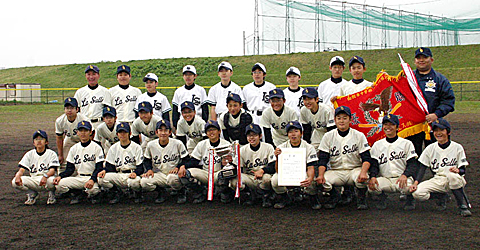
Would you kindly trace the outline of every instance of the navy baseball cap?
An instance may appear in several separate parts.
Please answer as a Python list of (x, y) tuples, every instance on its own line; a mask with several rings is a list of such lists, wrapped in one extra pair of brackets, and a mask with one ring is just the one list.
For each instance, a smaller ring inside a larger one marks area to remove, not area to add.
[(415, 52), (415, 58), (419, 55), (423, 55), (427, 57), (433, 57), (433, 55), (430, 49), (426, 47), (422, 47), (418, 48)]
[(308, 87), (304, 89), (302, 93), (302, 98), (305, 97), (314, 98), (318, 97), (318, 93), (316, 89), (317, 88), (312, 87)]
[(303, 131), (303, 128), (299, 121), (295, 120), (293, 121), (291, 121), (287, 123), (286, 128), (286, 132), (288, 133), (290, 129), (294, 128), (301, 129), (299, 130)]
[(262, 72), (266, 73), (266, 68), (262, 63), (258, 63), (258, 62), (252, 67), (252, 71), (253, 73), (256, 69), (260, 69)]
[(90, 65), (86, 67), (85, 72), (86, 73), (91, 70), (92, 71), (96, 72), (94, 73), (99, 73), (99, 71), (100, 71), (98, 67), (94, 65)]
[(84, 129), (90, 130), (90, 131), (92, 130), (92, 126), (90, 122), (88, 121), (82, 121), (78, 123), (77, 128), (79, 130), (83, 128)]
[(351, 117), (351, 111), (349, 107), (345, 106), (340, 106), (335, 109), (335, 116), (337, 116), (339, 114), (344, 113)]
[(259, 135), (262, 134), (262, 131), (259, 125), (253, 123), (251, 124), (246, 127), (245, 134), (246, 135), (250, 132), (252, 132)]
[(102, 113), (102, 117), (105, 117), (106, 115), (110, 115), (114, 117), (116, 117), (116, 109), (114, 107), (106, 106), (105, 108), (104, 106)]
[(120, 72), (125, 72), (129, 74), (130, 74), (130, 67), (126, 65), (122, 65), (118, 67), (117, 70), (117, 74), (122, 73)]
[(449, 133), (451, 130), (451, 124), (450, 126), (449, 122), (442, 118), (438, 118), (437, 121), (433, 122), (432, 125), (432, 129), (435, 129), (437, 127), (441, 129), (446, 129)]
[(143, 111), (145, 111), (149, 113), (152, 112), (153, 108), (150, 102), (145, 101), (138, 104), (138, 112)]
[(131, 132), (130, 126), (128, 122), (122, 122), (117, 125), (116, 130), (117, 133), (121, 131), (126, 131), (124, 132), (130, 133), (130, 130)]
[(275, 89), (269, 91), (269, 97), (270, 99), (275, 98), (283, 98), (283, 99), (285, 98), (283, 90), (279, 88), (275, 88)]
[(240, 103), (242, 103), (241, 99), (239, 95), (235, 93), (229, 93), (226, 99), (227, 105), (230, 100)]
[(220, 126), (217, 121), (212, 120), (208, 120), (210, 121), (206, 122), (205, 127), (205, 131), (208, 130), (209, 127), (214, 127), (218, 129), (219, 130), (220, 130)]
[(349, 67), (351, 67), (353, 63), (357, 62), (361, 64), (365, 67), (365, 63), (363, 58), (359, 56), (354, 56), (350, 59), (349, 63)]
[(33, 133), (33, 138), (34, 140), (37, 136), (41, 136), (41, 137), (46, 139), (46, 141), (48, 141), (48, 137), (46, 132), (42, 130), (38, 130)]
[(383, 117), (382, 124), (387, 123), (385, 122), (390, 122), (396, 125), (397, 126), (399, 126), (399, 120), (398, 116), (397, 116), (393, 114), (387, 114), (387, 116)]
[(169, 121), (167, 120), (163, 120), (163, 119), (159, 121), (158, 121), (156, 125), (156, 128), (157, 130), (161, 128), (161, 126), (165, 126), (166, 128), (171, 130), (171, 125)]
[(68, 106), (69, 105), (73, 107), (78, 107), (78, 103), (76, 99), (77, 98), (69, 97), (65, 99), (64, 103), (64, 107)]
[(195, 111), (195, 105), (192, 103), (194, 102), (186, 101), (182, 103), (181, 106), (181, 110), (185, 109), (183, 108), (188, 108), (194, 111)]

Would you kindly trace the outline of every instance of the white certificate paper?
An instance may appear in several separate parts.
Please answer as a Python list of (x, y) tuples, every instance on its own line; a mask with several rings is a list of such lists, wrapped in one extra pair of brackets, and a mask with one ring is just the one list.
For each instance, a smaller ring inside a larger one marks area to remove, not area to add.
[(300, 186), (300, 182), (306, 179), (306, 148), (281, 148), (282, 152), (279, 156), (278, 169), (279, 178), (278, 182), (279, 186)]

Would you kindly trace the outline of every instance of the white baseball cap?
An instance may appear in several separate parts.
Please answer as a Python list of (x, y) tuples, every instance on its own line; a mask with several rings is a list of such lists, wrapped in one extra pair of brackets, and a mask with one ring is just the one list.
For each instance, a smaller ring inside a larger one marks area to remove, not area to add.
[(190, 72), (194, 74), (194, 75), (198, 74), (196, 72), (196, 68), (192, 65), (187, 65), (183, 67), (183, 71), (182, 74), (187, 73), (185, 72)]
[(345, 65), (345, 63), (344, 59), (340, 56), (334, 56), (330, 61), (330, 65), (331, 67), (333, 63), (338, 63), (339, 61), (341, 65)]
[(153, 73), (149, 73), (143, 78), (143, 82), (146, 82), (148, 80), (153, 80), (157, 82), (158, 82), (158, 77)]
[(299, 69), (295, 67), (290, 67), (286, 72), (286, 76), (290, 75), (288, 74), (292, 74), (292, 73), (297, 75), (301, 77), (301, 74)]
[(233, 67), (232, 66), (229, 62), (224, 61), (222, 62), (218, 65), (218, 71), (219, 71), (221, 67), (228, 69), (233, 71)]
[(252, 72), (258, 68), (262, 70), (265, 74), (266, 72), (266, 67), (261, 63), (257, 62), (252, 68)]

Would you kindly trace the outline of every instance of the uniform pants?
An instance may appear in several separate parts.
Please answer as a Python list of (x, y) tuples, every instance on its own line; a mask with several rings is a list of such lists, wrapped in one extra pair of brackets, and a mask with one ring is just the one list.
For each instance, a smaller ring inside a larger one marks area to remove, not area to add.
[(75, 177), (70, 177), (62, 178), (58, 184), (56, 188), (57, 193), (60, 194), (66, 193), (70, 190), (72, 189), (76, 189), (85, 190), (89, 196), (93, 196), (97, 195), (100, 191), (99, 185), (95, 182), (93, 187), (91, 189), (87, 189), (83, 186), (90, 180), (91, 176), (73, 176)]
[(417, 200), (421, 201), (425, 201), (429, 199), (431, 192), (446, 193), (450, 190), (457, 189), (464, 187), (466, 184), (464, 177), (456, 173), (449, 172), (446, 176), (442, 176), (436, 175), (430, 179), (419, 183), (416, 191), (412, 193), (413, 197)]
[(155, 187), (160, 187), (165, 188), (170, 187), (174, 190), (180, 190), (183, 186), (177, 174), (165, 174), (161, 172), (157, 172), (156, 174), (155, 172), (153, 177), (142, 177), (140, 182), (142, 190), (145, 191), (149, 192), (153, 191), (157, 188)]
[(324, 175), (325, 179), (325, 183), (323, 184), (324, 190), (325, 191), (330, 191), (335, 186), (344, 186), (346, 185), (355, 186), (358, 188), (366, 188), (367, 186), (367, 182), (361, 183), (357, 181), (359, 175), (361, 171), (360, 167), (350, 170), (330, 170), (326, 171)]
[[(262, 178), (263, 179), (256, 179), (254, 175), (246, 174), (242, 173), (241, 175), (242, 185), (239, 190), (244, 190), (245, 186), (246, 185), (249, 189), (254, 190), (262, 189), (263, 190), (270, 190), (271, 188), (271, 180), (272, 176), (269, 174), (264, 174)], [(238, 177), (230, 180), (230, 185), (229, 185), (232, 189), (236, 190), (237, 185), (238, 181)]]
[(396, 183), (400, 177), (378, 177), (377, 180), (378, 181), (378, 185), (375, 190), (372, 190), (368, 189), (369, 192), (375, 194), (379, 195), (382, 191), (385, 192), (390, 193), (401, 192), (405, 194), (409, 193), (408, 191), (410, 186), (413, 184), (413, 179), (410, 177), (407, 178), (407, 186), (404, 188), (400, 188), (398, 183)]
[(102, 187), (109, 189), (113, 188), (113, 186), (115, 186), (122, 190), (128, 189), (128, 188), (133, 190), (135, 191), (139, 191), (141, 190), (140, 181), (142, 179), (138, 176), (134, 179), (129, 178), (130, 173), (106, 173), (104, 178), (98, 178), (98, 184)]
[[(208, 171), (202, 169), (196, 168), (192, 168), (188, 169), (190, 172), (192, 177), (199, 181), (203, 184), (208, 184)], [(214, 183), (217, 184), (218, 182), (218, 177), (219, 171), (218, 171), (214, 173)]]
[(54, 176), (48, 178), (46, 183), (45, 186), (40, 186), (40, 182), (43, 177), (44, 176), (21, 176), (21, 178), (23, 185), (19, 186), (15, 184), (15, 177), (12, 181), (12, 187), (20, 190), (25, 191), (32, 190), (37, 192), (46, 191), (55, 191), (55, 187), (53, 184), (53, 179), (56, 177), (52, 177)]
[[(283, 194), (287, 192), (287, 186), (279, 186), (278, 183), (278, 173), (275, 173), (271, 179), (271, 185), (273, 190), (278, 194)], [(314, 195), (317, 194), (317, 186), (315, 181), (313, 182), (312, 182), (310, 186), (306, 187), (305, 188), (305, 192), (310, 195)]]

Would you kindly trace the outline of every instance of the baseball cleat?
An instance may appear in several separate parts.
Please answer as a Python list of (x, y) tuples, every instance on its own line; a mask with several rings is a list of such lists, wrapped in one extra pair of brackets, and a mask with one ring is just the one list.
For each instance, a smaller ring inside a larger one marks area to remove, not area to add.
[(48, 195), (47, 204), (48, 205), (55, 204), (56, 202), (55, 192), (53, 191), (49, 191)]
[(80, 203), (80, 195), (76, 195), (71, 198), (73, 199), (71, 199), (69, 204), (72, 205), (74, 205)]
[(26, 205), (34, 205), (38, 197), (39, 196), (37, 192), (31, 192), (33, 193), (28, 193), (27, 196), (27, 200), (23, 203)]
[(470, 217), (472, 214), (469, 210), (467, 206), (465, 205), (461, 205), (459, 208), (459, 212), (458, 212), (461, 216), (466, 217)]

